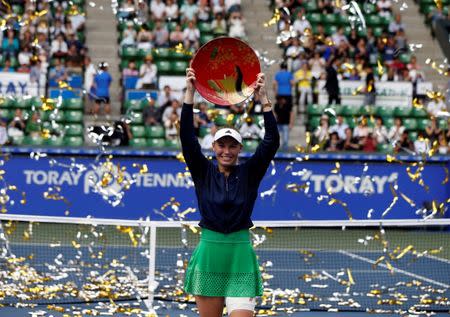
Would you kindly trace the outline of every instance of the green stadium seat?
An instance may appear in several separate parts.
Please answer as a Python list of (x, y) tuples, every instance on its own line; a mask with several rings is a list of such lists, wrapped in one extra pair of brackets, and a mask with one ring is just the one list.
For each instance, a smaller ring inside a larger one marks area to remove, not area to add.
[[(167, 23), (166, 21), (166, 26), (169, 32), (170, 32), (174, 31), (178, 23), (177, 21), (168, 21)], [(182, 26), (182, 29), (184, 29), (184, 26)]]
[(426, 129), (425, 128), (429, 125), (431, 121), (427, 118), (420, 118), (416, 120), (417, 125), (417, 129), (422, 131)]
[(325, 105), (314, 104), (310, 104), (308, 105), (307, 106), (307, 113), (309, 116), (320, 115), (321, 115), (327, 106)]
[(167, 60), (159, 60), (155, 63), (156, 65), (158, 70), (158, 74), (161, 75), (166, 75), (171, 73), (171, 63)]
[(417, 128), (417, 124), (416, 119), (412, 118), (404, 118), (403, 121), (403, 125), (408, 131), (412, 130), (416, 130)]
[(393, 125), (394, 127), (394, 118), (392, 117), (385, 117), (381, 118), (383, 119), (383, 125), (386, 126), (387, 129), (390, 129)]
[(379, 143), (381, 144), (377, 144), (377, 151), (382, 153), (389, 154), (387, 153), (392, 153), (394, 149), (393, 149), (392, 145), (388, 143), (386, 144)]
[(307, 12), (313, 12), (319, 9), (318, 8), (316, 1), (306, 1), (302, 3), (304, 3), (304, 7), (306, 11)]
[(364, 13), (368, 15), (376, 14), (377, 9), (375, 4), (369, 2), (365, 2), (363, 5), (363, 7), (361, 8)]
[(128, 46), (124, 46), (122, 49), (122, 58), (127, 59), (134, 59), (137, 57), (138, 53), (138, 51), (136, 47)]
[(365, 17), (366, 21), (366, 23), (369, 27), (380, 26), (382, 24), (381, 17), (377, 14), (373, 14)]
[(66, 111), (64, 115), (64, 120), (65, 122), (74, 123), (79, 123), (83, 122), (83, 112), (81, 111)]
[(212, 33), (212, 30), (211, 23), (207, 22), (199, 22), (197, 25), (197, 27), (202, 34), (208, 33)]
[(176, 61), (172, 61), (170, 66), (170, 70), (172, 74), (174, 74), (181, 75), (186, 73), (186, 69), (188, 68), (189, 64), (187, 61), (182, 61), (178, 60)]
[(345, 117), (345, 121), (350, 128), (352, 129), (356, 126), (358, 122), (357, 123), (358, 118), (354, 117)]
[(29, 105), (30, 109), (32, 107), (37, 107), (35, 108), (41, 107), (42, 103), (42, 100), (38, 97), (32, 97), (31, 99), (30, 97)]
[(23, 144), (28, 145), (34, 146), (41, 145), (44, 143), (44, 139), (39, 135), (28, 135), (24, 137)]
[(409, 131), (408, 135), (411, 141), (413, 141), (413, 142), (417, 140), (418, 136), (418, 132), (416, 131)]
[(392, 117), (394, 116), (394, 112), (395, 108), (394, 107), (384, 106), (377, 106), (375, 110), (375, 115), (381, 117), (385, 118), (388, 117)]
[(438, 127), (443, 130), (448, 130), (449, 128), (449, 119), (442, 118), (438, 120)]
[(396, 107), (394, 111), (394, 116), (399, 117), (409, 117), (411, 113), (411, 107)]
[(358, 106), (354, 106), (344, 105), (346, 106), (342, 106), (342, 115), (345, 116), (354, 116), (358, 115), (359, 111), (359, 107)]
[[(316, 25), (322, 22), (322, 18), (321, 14), (317, 13), (308, 13), (307, 15), (306, 13), (306, 18), (310, 23), (312, 25)], [(313, 2), (312, 0), (311, 2)]]
[(337, 26), (335, 25), (325, 25), (325, 26), (324, 30), (326, 35), (331, 36), (337, 32)]
[(50, 137), (44, 140), (44, 144), (50, 146), (62, 146), (64, 145), (64, 141), (63, 137), (53, 136)]
[(147, 142), (145, 138), (135, 138), (133, 137), (129, 142), (130, 146), (135, 147), (145, 147), (147, 146)]
[(367, 106), (361, 106), (359, 109), (359, 110), (358, 114), (364, 116), (370, 116), (375, 114), (376, 108), (373, 106), (365, 105)]
[(400, 53), (399, 59), (402, 63), (407, 64), (410, 62), (411, 56), (410, 54), (406, 53), (402, 53), (401, 55)]
[(310, 131), (314, 131), (320, 124), (320, 116), (310, 116), (308, 122), (308, 126)]
[(321, 17), (321, 22), (325, 25), (334, 25), (338, 23), (338, 20), (337, 15), (331, 14), (322, 14)]
[(131, 117), (131, 125), (143, 125), (143, 114), (139, 112), (134, 112)]
[(64, 109), (71, 110), (83, 110), (83, 100), (80, 98), (71, 98), (67, 99), (64, 99), (62, 105)]
[(337, 20), (338, 24), (342, 26), (347, 26), (351, 28), (348, 24), (349, 24), (349, 19), (348, 15), (340, 14), (339, 16), (338, 14)]
[(67, 112), (61, 111), (54, 111), (50, 113), (49, 118), (51, 121), (55, 121), (59, 123), (62, 122), (67, 121), (65, 117), (66, 113)]
[(201, 126), (199, 129), (199, 136), (202, 138), (206, 136), (208, 134), (209, 134), (211, 129), (210, 128), (205, 126)]
[(427, 118), (428, 116), (428, 115), (427, 111), (423, 108), (413, 107), (411, 111), (411, 116), (412, 116), (416, 118)]
[(9, 97), (5, 97), (4, 99), (3, 106), (7, 108), (16, 108), (17, 106), (17, 100), (14, 98)]
[(65, 137), (64, 138), (64, 145), (67, 146), (72, 147), (76, 147), (83, 146), (84, 143), (83, 138), (84, 137), (78, 136), (67, 136)]
[(385, 16), (382, 16), (380, 17), (381, 25), (383, 28), (387, 28), (393, 18)]
[(125, 112), (130, 111), (140, 111), (142, 110), (141, 101), (142, 100), (138, 100), (134, 99), (135, 100), (127, 100), (124, 102), (124, 106)]
[(226, 118), (226, 116), (219, 115), (215, 118), (214, 122), (217, 126), (221, 127), (222, 126), (226, 126), (228, 124)]
[(122, 70), (128, 67), (129, 61), (125, 59), (122, 59), (120, 62), (119, 66), (120, 70)]
[(165, 142), (165, 147), (173, 149), (177, 149), (180, 148), (180, 145), (177, 139), (174, 140), (170, 139), (166, 139)]
[(171, 50), (170, 53), (170, 58), (173, 60), (190, 60), (192, 56), (193, 55), (189, 53), (191, 52), (187, 52), (178, 50)]
[(15, 137), (10, 137), (10, 142), (11, 140), (12, 145), (22, 145), (24, 141), (24, 136), (13, 136)]
[(214, 39), (214, 35), (208, 34), (201, 34), (200, 37), (200, 43), (201, 45), (205, 44), (211, 40)]
[(152, 52), (154, 51), (151, 49), (138, 49), (138, 53), (136, 59), (144, 59), (146, 56), (151, 55), (154, 57)]
[(147, 143), (146, 145), (150, 147), (159, 148), (164, 148), (166, 146), (165, 141), (167, 141), (163, 138), (149, 138), (148, 140), (147, 138)]
[(259, 144), (259, 142), (255, 140), (243, 140), (243, 145), (244, 151), (248, 151), (251, 152), (255, 151)]
[(170, 52), (169, 48), (159, 48), (152, 50), (154, 59), (157, 60), (168, 60), (170, 57)]
[(145, 131), (147, 139), (148, 138), (164, 138), (165, 136), (165, 130), (163, 126), (157, 125), (159, 126), (149, 126), (145, 127)]
[(145, 127), (141, 125), (134, 125), (132, 126), (131, 127), (131, 132), (134, 138), (141, 138), (145, 137), (146, 133)]
[(381, 27), (374, 27), (373, 29), (373, 33), (375, 37), (379, 37), (382, 36), (383, 32), (383, 28)]
[(82, 136), (84, 131), (83, 129), (83, 125), (81, 124), (67, 124), (65, 127), (65, 135), (68, 136)]
[(14, 113), (13, 111), (8, 109), (2, 108), (0, 108), (0, 118), (3, 118), (8, 120), (8, 121), (13, 118)]
[(30, 108), (30, 106), (31, 98), (20, 98), (16, 99), (15, 107), (17, 108), (26, 109)]

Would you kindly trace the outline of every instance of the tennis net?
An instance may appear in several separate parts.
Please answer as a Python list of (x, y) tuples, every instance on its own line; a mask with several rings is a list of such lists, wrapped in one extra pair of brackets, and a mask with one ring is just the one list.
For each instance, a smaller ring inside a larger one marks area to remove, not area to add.
[[(435, 220), (335, 221), (257, 222), (251, 232), (264, 282), (264, 295), (259, 299), (258, 310), (260, 314), (314, 310), (337, 311), (401, 312), (444, 311), (450, 310), (450, 219)], [(165, 307), (170, 303), (184, 307), (194, 299), (183, 292), (183, 280), (188, 261), (200, 238), (200, 231), (195, 223), (104, 220), (0, 215), (0, 305), (29, 305), (70, 304), (92, 302), (116, 303), (122, 301), (144, 302), (149, 306)]]

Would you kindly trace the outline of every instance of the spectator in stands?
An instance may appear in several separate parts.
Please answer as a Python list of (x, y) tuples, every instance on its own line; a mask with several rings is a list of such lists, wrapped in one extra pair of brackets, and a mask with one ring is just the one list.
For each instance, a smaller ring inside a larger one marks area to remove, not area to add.
[(344, 33), (344, 29), (343, 27), (339, 27), (338, 31), (332, 36), (332, 40), (335, 46), (338, 47), (342, 44), (340, 43), (344, 43), (348, 44), (349, 43), (347, 38)]
[[(56, 21), (60, 21), (61, 23), (65, 23), (64, 22), (66, 18), (64, 13), (64, 9), (61, 4), (56, 4), (54, 11), (53, 18), (53, 19), (55, 22), (56, 25)], [(34, 12), (30, 13), (33, 14)]]
[(386, 126), (383, 125), (383, 119), (380, 117), (376, 117), (375, 121), (375, 125), (373, 129), (373, 134), (376, 139), (378, 145), (379, 144), (383, 144), (387, 143), (389, 139), (388, 132)]
[(316, 129), (313, 134), (317, 143), (322, 145), (323, 146), (325, 142), (329, 139), (329, 119), (327, 115), (322, 115), (320, 119), (320, 124)]
[(406, 152), (412, 154), (414, 151), (414, 145), (412, 141), (410, 140), (408, 131), (404, 130), (406, 131), (403, 131), (399, 139), (395, 144), (394, 146), (394, 150), (396, 153), (401, 152)]
[(179, 118), (181, 115), (181, 110), (180, 103), (177, 99), (173, 99), (171, 102), (170, 106), (166, 107), (162, 115), (162, 122), (164, 123), (169, 121), (172, 113), (176, 113)]
[(428, 14), (428, 21), (429, 19), (431, 23), (432, 33), (433, 37), (434, 37), (436, 26), (437, 21), (441, 19), (445, 19), (445, 16), (442, 9), (442, 6), (436, 6), (436, 8)]
[(419, 74), (423, 75), (422, 76), (422, 78), (424, 78), (424, 74), (422, 73), (420, 65), (418, 65), (417, 61), (417, 57), (414, 55), (412, 55), (410, 59), (410, 61), (406, 66), (409, 71), (409, 74), (412, 80), (415, 81), (417, 80)]
[(217, 131), (217, 127), (213, 122), (210, 127), (210, 131), (204, 136), (200, 143), (202, 149), (207, 150), (212, 150), (212, 145), (214, 141), (214, 136)]
[(297, 83), (297, 87), (300, 95), (298, 104), (301, 105), (312, 104), (313, 100), (312, 89), (312, 74), (307, 63), (303, 63), (303, 64), (299, 70), (295, 72), (294, 77)]
[(2, 46), (3, 56), (7, 58), (15, 57), (18, 53), (20, 48), (18, 39), (15, 36), (14, 30), (12, 29), (8, 29), (6, 33), (7, 36), (3, 39), (2, 44)]
[(165, 26), (164, 26), (160, 20), (155, 21), (155, 27), (153, 33), (154, 37), (154, 41), (155, 47), (168, 47), (169, 41), (169, 35), (168, 31)]
[(346, 129), (350, 127), (347, 125), (349, 124), (345, 123), (344, 117), (342, 115), (338, 115), (337, 118), (336, 123), (332, 126), (330, 128), (330, 133), (336, 132), (337, 133), (340, 140), (344, 140), (346, 137)]
[(223, 17), (223, 14), (221, 13), (217, 13), (211, 24), (211, 26), (212, 30), (215, 35), (223, 35), (227, 33), (227, 26), (226, 22)]
[(139, 75), (140, 77), (137, 82), (136, 85), (136, 89), (152, 89), (156, 88), (157, 74), (157, 68), (155, 64), (153, 64), (153, 59), (152, 55), (147, 55), (144, 62), (141, 66), (139, 71)]
[(392, 144), (393, 143), (399, 141), (402, 135), (405, 130), (405, 128), (402, 124), (402, 119), (397, 117), (394, 120), (394, 124), (389, 131), (388, 136), (388, 138)]
[(450, 153), (450, 146), (448, 143), (444, 132), (442, 132), (439, 134), (438, 141), (438, 153), (442, 155), (446, 155), (446, 154)]
[(68, 75), (65, 67), (59, 58), (55, 58), (57, 59), (54, 59), (55, 66), (50, 71), (49, 75), (49, 79), (54, 81), (57, 82), (62, 81), (66, 81), (68, 77)]
[(31, 51), (31, 47), (29, 46), (24, 46), (18, 55), (18, 61), (20, 65), (29, 65), (30, 63), (30, 61), (33, 55)]
[(206, 22), (210, 21), (211, 15), (211, 8), (208, 3), (208, 0), (200, 0), (198, 5), (198, 9), (197, 16), (198, 21)]
[(364, 100), (364, 104), (365, 106), (369, 105), (371, 106), (375, 105), (376, 99), (376, 92), (375, 79), (372, 67), (369, 65), (366, 69), (366, 75), (364, 92), (365, 94)]
[(62, 33), (61, 33), (57, 35), (56, 39), (52, 41), (50, 54), (51, 52), (52, 57), (61, 58), (66, 56), (68, 52), (68, 49), (66, 41), (65, 43), (64, 37)]
[(428, 125), (426, 126), (425, 131), (425, 135), (430, 141), (432, 143), (437, 140), (439, 135), (442, 131), (438, 126), (437, 118), (434, 116), (430, 116), (430, 120)]
[(8, 136), (6, 126), (7, 126), (7, 122), (2, 118), (0, 118), (0, 144), (1, 146), (5, 145), (8, 141)]
[(276, 74), (273, 83), (273, 88), (276, 95), (277, 101), (281, 97), (285, 97), (288, 103), (292, 104), (292, 87), (295, 82), (294, 77), (291, 72), (287, 70), (287, 64), (283, 61), (280, 66), (280, 70)]
[(30, 46), (31, 48), (32, 43), (34, 39), (33, 40), (33, 35), (30, 30), (25, 30), (27, 31), (24, 31), (23, 35), (20, 39), (20, 40), (21, 47)]
[(11, 61), (10, 59), (6, 59), (4, 62), (4, 66), (1, 69), (2, 72), (8, 72), (12, 73), (16, 71), (15, 70), (11, 65)]
[(68, 53), (66, 57), (66, 61), (67, 67), (70, 72), (81, 73), (82, 71), (83, 57), (82, 55), (78, 53), (77, 48), (75, 44), (72, 44), (69, 48), (69, 49)]
[(32, 113), (32, 114), (26, 125), (26, 126), (25, 130), (28, 135), (33, 136), (39, 136), (41, 132), (42, 128), (42, 123), (40, 117), (39, 112), (36, 111)]
[(178, 136), (178, 132), (177, 125), (178, 125), (180, 116), (178, 115), (176, 111), (174, 111), (170, 113), (168, 117), (164, 122), (165, 131), (165, 135), (166, 139), (171, 140), (176, 140)]
[(326, 69), (326, 82), (324, 88), (326, 89), (329, 96), (328, 100), (328, 104), (330, 105), (334, 102), (337, 104), (341, 104), (340, 92), (339, 85), (337, 70), (339, 67), (339, 61), (340, 60), (336, 59), (330, 61)]
[(293, 129), (294, 121), (294, 113), (292, 110), (292, 103), (289, 103), (287, 98), (283, 97), (278, 97), (275, 104), (274, 111), (278, 126), (278, 129), (280, 133), (281, 141), (281, 150), (288, 150), (289, 136), (289, 130)]
[(30, 68), (30, 82), (33, 83), (37, 83), (39, 84), (40, 82), (42, 70), (40, 69), (42, 68), (40, 59), (37, 57), (33, 57), (30, 62), (31, 67)]
[(123, 120), (119, 121), (115, 121), (114, 123), (114, 127), (113, 132), (111, 136), (111, 146), (129, 146), (129, 142), (133, 137), (133, 136), (130, 129), (128, 124), (124, 121)]
[(75, 33), (71, 33), (67, 35), (67, 39), (68, 38), (66, 42), (68, 47), (70, 48), (71, 45), (75, 45), (78, 53), (81, 55), (83, 55), (85, 54), (83, 44), (81, 41), (76, 38), (76, 34)]
[(312, 75), (314, 80), (316, 81), (322, 78), (325, 72), (325, 69), (326, 63), (324, 58), (322, 58), (319, 51), (314, 51), (313, 57), (309, 60), (309, 63), (311, 70)]
[(239, 133), (242, 135), (243, 139), (259, 140), (263, 138), (264, 137), (264, 133), (262, 129), (256, 124), (251, 116), (247, 116), (244, 120), (244, 121), (239, 130)]
[(403, 29), (399, 29), (401, 30), (398, 30), (395, 36), (395, 45), (398, 50), (407, 52), (408, 50), (407, 44), (407, 40), (405, 32)]
[(390, 18), (392, 13), (392, 4), (390, 0), (378, 0), (376, 6), (377, 4), (377, 9), (380, 16), (388, 18)]
[(13, 119), (11, 121), (8, 126), (8, 136), (11, 137), (22, 137), (24, 134), (26, 127), (25, 121), (23, 117), (22, 110), (18, 108), (15, 111)]
[(227, 12), (225, 6), (225, 1), (223, 0), (216, 0), (212, 2), (212, 7), (213, 13), (214, 15), (220, 13), (225, 17)]
[(353, 131), (353, 137), (360, 141), (364, 138), (368, 136), (369, 133), (371, 133), (371, 129), (368, 127), (367, 120), (364, 116), (363, 118), (362, 118), (358, 121), (358, 125), (356, 126), (355, 127)]
[(54, 25), (50, 27), (50, 37), (51, 39), (55, 39), (59, 34), (66, 34), (66, 30), (62, 20), (58, 20), (60, 19), (54, 21)]
[(152, 98), (148, 98), (144, 100), (148, 101), (147, 102), (147, 106), (144, 108), (143, 112), (143, 116), (144, 124), (147, 126), (153, 126), (158, 125), (160, 124), (159, 119), (158, 109), (155, 106), (155, 100)]
[(230, 37), (234, 37), (242, 39), (246, 39), (245, 26), (245, 21), (241, 14), (239, 12), (238, 14), (234, 14), (230, 15), (228, 22), (228, 26), (229, 30), (228, 34)]
[(76, 31), (72, 25), (71, 21), (69, 20), (67, 20), (64, 25), (65, 25), (65, 29), (66, 29), (65, 35), (69, 37), (69, 36), (73, 34), (74, 35), (76, 35)]
[(415, 154), (425, 154), (429, 152), (430, 148), (430, 143), (432, 143), (432, 141), (427, 138), (425, 138), (424, 133), (423, 131), (418, 131), (417, 139), (413, 142)]
[(95, 104), (93, 109), (94, 115), (98, 115), (100, 112), (100, 108), (103, 103), (104, 105), (104, 112), (106, 115), (106, 119), (108, 119), (111, 111), (110, 104), (110, 87), (112, 82), (112, 78), (108, 71), (108, 64), (105, 62), (101, 62), (99, 65), (99, 72), (95, 75), (93, 84), (95, 88), (96, 94)]
[(135, 29), (134, 28), (134, 24), (132, 21), (128, 21), (127, 23), (127, 27), (123, 32), (123, 37), (121, 43), (120, 42), (121, 47), (128, 46), (132, 46), (136, 45), (136, 39), (137, 33)]
[(311, 31), (311, 25), (309, 21), (306, 18), (304, 14), (305, 13), (303, 8), (302, 8), (298, 10), (296, 18), (293, 24), (293, 31), (297, 32), (297, 33), (299, 36), (303, 35), (306, 29), (310, 29)]
[(130, 60), (127, 67), (123, 69), (122, 74), (122, 75), (124, 78), (128, 76), (139, 76), (139, 72), (136, 67), (136, 63), (134, 60)]
[(405, 28), (405, 24), (402, 22), (401, 15), (400, 13), (396, 13), (395, 16), (394, 20), (390, 20), (392, 21), (390, 22), (388, 28), (390, 35), (395, 35), (400, 29), (404, 30)]
[(198, 8), (197, 4), (195, 4), (194, 0), (186, 0), (188, 1), (184, 1), (184, 2), (180, 9), (180, 13), (182, 22), (184, 23), (188, 21), (195, 20), (196, 16), (198, 12)]
[(372, 133), (368, 133), (368, 135), (362, 139), (361, 143), (362, 145), (362, 150), (365, 152), (376, 152), (377, 148), (377, 143), (376, 139), (373, 135)]
[(385, 71), (381, 77), (381, 81), (385, 82), (388, 81), (395, 81), (395, 82), (399, 81), (399, 78), (394, 68), (389, 67), (386, 73)]
[(342, 150), (347, 151), (355, 151), (360, 150), (360, 146), (358, 140), (353, 137), (351, 128), (347, 128), (345, 131), (345, 138), (342, 142)]
[(199, 48), (200, 32), (198, 28), (196, 27), (195, 23), (192, 19), (191, 21), (189, 21), (186, 28), (184, 29), (183, 34), (183, 38), (184, 44), (186, 49), (194, 48), (196, 50)]
[(85, 21), (86, 21), (84, 14), (80, 11), (78, 10), (78, 6), (76, 5), (72, 5), (70, 12), (69, 10), (69, 15), (68, 20), (70, 21), (73, 28), (76, 32), (80, 32), (84, 30)]
[(198, 104), (198, 108), (199, 112), (195, 114), (194, 119), (194, 127), (197, 131), (198, 132), (199, 131), (201, 127), (205, 127), (209, 126), (211, 121), (208, 115), (207, 110), (208, 112), (208, 107), (206, 103), (205, 102), (201, 102)]
[(330, 152), (336, 152), (341, 150), (342, 148), (342, 143), (339, 137), (337, 132), (331, 132), (329, 138), (329, 139), (324, 147), (324, 150)]
[(290, 44), (287, 48), (284, 55), (287, 63), (288, 69), (289, 71), (294, 72), (298, 70), (300, 65), (296, 66), (301, 62), (298, 58), (303, 51), (304, 53), (304, 49), (300, 44), (300, 39), (296, 37), (291, 39)]
[(182, 28), (180, 24), (176, 24), (176, 25), (173, 31), (171, 32), (169, 37), (170, 43), (171, 46), (175, 46), (181, 43), (182, 45), (184, 41), (184, 34), (182, 30)]
[(135, 17), (139, 23), (143, 26), (149, 21), (149, 9), (147, 4), (145, 0), (138, 0), (137, 8), (136, 12)]
[(427, 111), (430, 116), (438, 116), (439, 112), (446, 111), (446, 105), (443, 99), (445, 98), (434, 98), (430, 100), (427, 105), (426, 108)]
[(176, 98), (172, 93), (171, 87), (169, 85), (165, 85), (162, 92), (160, 91), (158, 95), (158, 104), (160, 108), (164, 108), (169, 105), (172, 101), (173, 99), (177, 99)]
[(167, 20), (176, 21), (180, 20), (179, 19), (179, 8), (177, 2), (174, 0), (167, 0), (166, 3), (165, 12), (165, 16)]
[(165, 15), (166, 7), (165, 3), (161, 0), (153, 0), (150, 5), (150, 9), (152, 17), (155, 20), (163, 20), (167, 17)]
[(151, 50), (153, 46), (153, 35), (146, 24), (143, 24), (137, 35), (137, 48), (140, 49), (147, 51)]
[(395, 45), (395, 42), (394, 37), (390, 36), (392, 37), (388, 37), (387, 43), (385, 46), (382, 40), (380, 38), (380, 46), (383, 47), (381, 51), (383, 55), (383, 59), (386, 64), (389, 65), (393, 62), (396, 55), (397, 49)]

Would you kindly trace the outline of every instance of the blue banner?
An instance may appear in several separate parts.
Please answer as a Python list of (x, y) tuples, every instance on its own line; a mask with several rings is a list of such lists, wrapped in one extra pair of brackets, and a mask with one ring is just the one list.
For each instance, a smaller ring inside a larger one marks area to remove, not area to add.
[[(5, 170), (3, 175), (8, 200), (3, 206), (3, 213), (55, 216), (109, 218), (134, 220), (149, 217), (153, 220), (175, 219), (198, 220), (199, 216), (194, 189), (185, 164), (174, 157), (137, 157), (115, 156), (111, 159), (82, 156), (66, 156), (34, 154), (32, 158), (24, 155), (14, 154), (4, 160), (0, 170)], [(391, 163), (380, 161), (304, 159), (278, 159), (273, 162), (260, 186), (260, 193), (253, 214), (253, 220), (342, 220), (351, 217), (355, 219), (406, 219), (421, 218), (434, 212), (436, 217), (441, 217), (449, 204), (450, 188), (448, 181), (449, 159), (426, 163), (423, 168), (417, 162)]]

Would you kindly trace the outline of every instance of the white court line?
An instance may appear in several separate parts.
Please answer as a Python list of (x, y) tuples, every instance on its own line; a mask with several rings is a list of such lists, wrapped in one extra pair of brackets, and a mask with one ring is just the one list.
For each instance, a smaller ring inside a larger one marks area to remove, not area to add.
[[(279, 269), (275, 268), (273, 269), (267, 269), (268, 274), (269, 273), (274, 272), (305, 272), (312, 273), (312, 271), (313, 271), (318, 274), (322, 274), (322, 271), (331, 272), (340, 272), (343, 270), (341, 269), (335, 269), (337, 268), (331, 269), (316, 268), (306, 269)], [(368, 273), (379, 274), (382, 272), (371, 269), (373, 270), (352, 270), (352, 273)]]
[[(444, 288), (450, 288), (450, 285), (436, 281), (432, 279), (406, 271), (393, 267), (394, 271), (417, 279), (433, 284), (437, 285)], [(368, 258), (360, 256), (356, 254), (347, 251), (341, 250), (339, 250), (339, 253), (346, 255), (354, 259), (358, 259), (358, 260), (372, 264), (375, 264), (376, 262)], [(384, 268), (388, 267), (384, 264), (381, 263), (377, 265), (380, 266)]]
[(450, 260), (435, 256), (427, 254), (426, 253), (425, 257), (438, 261), (448, 264), (450, 264)]

